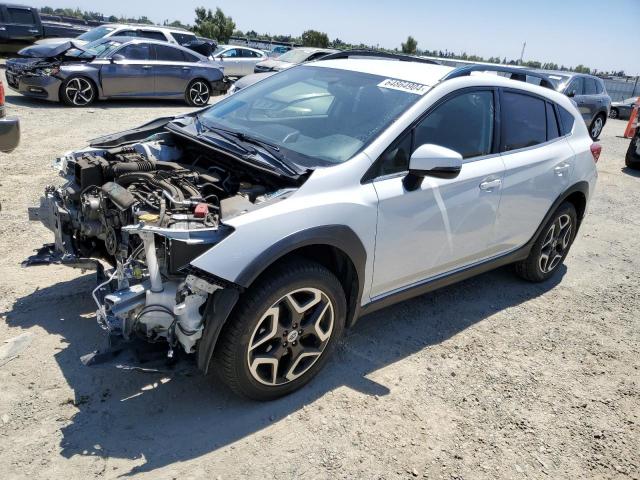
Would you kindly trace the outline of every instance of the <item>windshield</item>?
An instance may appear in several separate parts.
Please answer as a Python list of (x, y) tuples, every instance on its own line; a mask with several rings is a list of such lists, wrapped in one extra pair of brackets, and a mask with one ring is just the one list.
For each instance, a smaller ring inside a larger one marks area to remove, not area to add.
[(123, 43), (115, 40), (108, 40), (102, 39), (95, 42), (90, 43), (83, 47), (86, 52), (96, 57), (105, 57), (119, 47)]
[[(420, 98), (419, 94), (409, 92), (410, 88), (399, 89), (392, 80), (380, 76), (345, 70), (308, 66), (298, 66), (274, 75), (240, 91), (204, 111), (200, 118), (205, 126), (222, 128), (250, 135), (278, 146), (283, 155), (296, 163), (310, 167), (344, 162), (352, 157), (408, 108)], [(416, 86), (410, 82), (402, 82)]]
[(284, 62), (296, 64), (304, 62), (313, 52), (310, 52), (306, 50), (294, 49), (282, 54), (278, 59), (280, 61), (284, 61)]
[(82, 41), (92, 42), (96, 40), (101, 39), (109, 33), (115, 30), (115, 27), (100, 26), (90, 30), (77, 37), (78, 40), (84, 40)]

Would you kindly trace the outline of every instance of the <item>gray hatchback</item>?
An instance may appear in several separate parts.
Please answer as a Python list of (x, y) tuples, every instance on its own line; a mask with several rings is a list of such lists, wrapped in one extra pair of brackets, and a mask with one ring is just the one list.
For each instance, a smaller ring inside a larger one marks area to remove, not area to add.
[(183, 47), (153, 40), (128, 37), (110, 37), (101, 39), (84, 46), (77, 45), (71, 41), (57, 46), (35, 45), (19, 51), (21, 58), (8, 59), (6, 73), (8, 86), (26, 96), (53, 101), (62, 101), (71, 106), (87, 106), (97, 99), (126, 98), (183, 99), (192, 106), (205, 106), (213, 92), (226, 92), (227, 86), (221, 67), (200, 54)]

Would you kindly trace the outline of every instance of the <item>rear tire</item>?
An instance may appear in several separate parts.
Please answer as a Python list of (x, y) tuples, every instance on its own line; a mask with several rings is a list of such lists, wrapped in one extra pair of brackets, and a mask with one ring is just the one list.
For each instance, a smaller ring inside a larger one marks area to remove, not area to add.
[(196, 107), (203, 107), (208, 104), (211, 96), (211, 87), (207, 81), (202, 79), (196, 79), (190, 82), (185, 92), (185, 100), (188, 105)]
[(566, 257), (575, 237), (577, 229), (577, 214), (574, 205), (568, 202), (563, 202), (549, 221), (545, 225), (540, 235), (534, 244), (527, 259), (515, 264), (515, 270), (517, 275), (530, 282), (542, 282), (553, 276)]
[(85, 107), (91, 105), (97, 97), (97, 89), (93, 81), (85, 77), (71, 77), (64, 81), (60, 89), (60, 97), (66, 105), (74, 107)]
[(256, 400), (271, 400), (288, 394), (302, 387), (323, 367), (343, 333), (347, 310), (345, 296), (340, 283), (333, 273), (317, 263), (301, 259), (281, 264), (269, 271), (244, 294), (222, 333), (214, 355), (214, 366), (222, 380), (237, 394)]
[(592, 140), (597, 140), (601, 134), (605, 123), (605, 119), (604, 114), (600, 113), (594, 119), (591, 124), (589, 128), (589, 134)]

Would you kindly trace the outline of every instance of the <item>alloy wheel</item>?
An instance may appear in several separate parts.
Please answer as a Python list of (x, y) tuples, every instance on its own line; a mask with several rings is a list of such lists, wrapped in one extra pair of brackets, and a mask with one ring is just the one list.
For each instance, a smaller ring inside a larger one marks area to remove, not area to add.
[(562, 260), (570, 245), (572, 232), (572, 221), (570, 215), (564, 214), (559, 216), (549, 228), (544, 238), (538, 263), (540, 270), (544, 273), (548, 273), (555, 269)]
[(615, 119), (618, 117), (618, 110), (616, 109), (612, 109), (610, 112), (610, 118)]
[(602, 117), (598, 116), (594, 121), (592, 126), (591, 129), (591, 135), (593, 139), (597, 139), (599, 136), (603, 128), (604, 123)]
[(210, 98), (210, 94), (209, 87), (202, 81), (195, 81), (191, 86), (189, 90), (189, 97), (192, 103), (197, 106), (202, 106), (207, 104)]
[(84, 106), (90, 104), (94, 96), (94, 91), (93, 87), (89, 81), (83, 78), (72, 78), (67, 84), (65, 88), (65, 93), (68, 99), (76, 106)]
[(274, 386), (287, 384), (305, 374), (320, 358), (331, 337), (334, 325), (334, 307), (328, 296), (317, 288), (304, 288), (292, 291), (283, 296), (263, 313), (251, 335), (247, 353), (247, 360), (250, 373), (255, 380), (265, 385)]

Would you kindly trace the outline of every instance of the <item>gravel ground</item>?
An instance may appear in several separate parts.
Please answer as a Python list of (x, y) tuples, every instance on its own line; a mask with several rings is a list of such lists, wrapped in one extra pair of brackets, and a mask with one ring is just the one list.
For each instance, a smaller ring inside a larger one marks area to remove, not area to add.
[(78, 357), (102, 345), (103, 337), (95, 322), (89, 293), (94, 276), (59, 267), (20, 269), (19, 262), (52, 236), (41, 226), (26, 222), (26, 207), (35, 205), (44, 186), (57, 180), (49, 165), (55, 154), (84, 146), (90, 138), (141, 124), (156, 117), (187, 111), (183, 103), (101, 103), (84, 110), (32, 101), (8, 92), (8, 110), (21, 118), (23, 137), (19, 149), (0, 158), (0, 342), (19, 336), (29, 344), (19, 356), (0, 366), (0, 478), (13, 479), (121, 477), (152, 478), (441, 478), (450, 479), (539, 478), (640, 478), (640, 397), (638, 316), (640, 303), (638, 240), (640, 233), (640, 174), (622, 168), (628, 141), (620, 137), (626, 122), (611, 119), (603, 132), (598, 189), (583, 227), (562, 270), (554, 281), (535, 285), (522, 282), (505, 268), (378, 312), (362, 320), (346, 337), (333, 360), (307, 388), (279, 401), (259, 404), (238, 399), (214, 379), (203, 377), (188, 367), (159, 373), (82, 366)]

